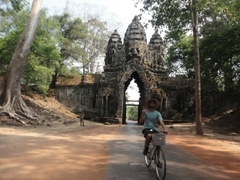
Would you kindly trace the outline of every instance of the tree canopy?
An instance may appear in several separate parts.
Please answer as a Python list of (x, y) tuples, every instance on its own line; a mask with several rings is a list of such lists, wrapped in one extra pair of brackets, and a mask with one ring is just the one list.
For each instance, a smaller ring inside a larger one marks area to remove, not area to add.
[[(37, 87), (38, 92), (45, 96), (50, 87), (54, 87), (58, 74), (80, 74), (80, 69), (78, 69), (74, 63), (81, 63), (84, 70), (88, 63), (89, 67), (87, 73), (92, 73), (95, 61), (104, 53), (104, 47), (106, 47), (109, 33), (106, 22), (101, 20), (93, 16), (86, 22), (79, 17), (73, 16), (67, 11), (59, 15), (50, 15), (46, 8), (41, 10), (42, 0), (33, 0), (31, 9), (26, 1), (6, 1), (0, 1), (0, 12), (2, 17), (0, 21), (0, 74), (1, 78), (0, 85), (0, 113), (4, 113), (16, 119), (24, 124), (30, 122), (35, 124), (36, 121), (31, 122), (31, 120), (37, 120), (35, 114), (29, 110), (21, 96), (22, 91), (24, 86), (26, 94), (31, 86)], [(26, 121), (21, 119), (27, 119)]]
[[(238, 44), (239, 42), (239, 30), (240, 14), (238, 10), (240, 6), (239, 1), (235, 0), (228, 1), (220, 0), (214, 0), (210, 1), (204, 0), (200, 0), (197, 7), (199, 18), (199, 40), (201, 72), (202, 86), (205, 90), (216, 89), (230, 93), (238, 89), (239, 85), (239, 52), (240, 48)], [(194, 78), (194, 63), (193, 59), (194, 55), (193, 50), (193, 42), (191, 30), (191, 17), (189, 12), (191, 11), (191, 4), (189, 0), (165, 1), (166, 0), (159, 1), (155, 0), (151, 1), (147, 1), (137, 0), (137, 4), (142, 3), (144, 4), (142, 10), (143, 13), (149, 12), (152, 16), (150, 22), (157, 28), (166, 32), (166, 36), (164, 37), (167, 49), (166, 56), (166, 65), (171, 72), (184, 74), (190, 78)], [(183, 71), (175, 71), (180, 68)]]
[[(109, 37), (112, 32), (108, 30), (106, 21), (102, 21), (98, 16), (88, 14), (87, 19), (83, 19), (70, 13), (71, 10), (67, 9), (61, 14), (49, 14), (48, 9), (44, 8), (41, 12), (40, 19), (36, 32), (24, 70), (21, 80), (27, 91), (30, 85), (37, 86), (40, 93), (46, 95), (49, 86), (54, 87), (58, 74), (69, 74), (94, 73), (101, 70), (97, 69), (98, 63), (103, 58)], [(23, 30), (28, 17), (29, 5), (26, 1), (2, 1), (0, 8), (3, 16), (0, 21), (0, 76), (4, 75), (10, 62), (12, 54)]]
[[(239, 52), (240, 48), (239, 43), (239, 26), (240, 14), (239, 12), (240, 2), (237, 0), (226, 1), (222, 0), (199, 0), (196, 7), (198, 18), (198, 25), (197, 29), (198, 31), (200, 62), (201, 69), (200, 73), (201, 81), (201, 90), (204, 96), (202, 99), (203, 103), (204, 115), (208, 115), (221, 109), (220, 105), (223, 101), (228, 99), (239, 104), (239, 66), (240, 65)], [(166, 0), (153, 0), (149, 1), (141, 0), (135, 0), (137, 5), (142, 3), (142, 13), (149, 13), (152, 17), (149, 21), (155, 28), (166, 34), (164, 38), (166, 47), (166, 66), (171, 74), (175, 75), (179, 74), (187, 76), (189, 78), (195, 78), (194, 57), (197, 51), (193, 51), (196, 40), (193, 37), (193, 32), (191, 29), (192, 17), (194, 13), (192, 13), (194, 4), (195, 1), (183, 0), (170, 1)], [(212, 108), (208, 108), (211, 101)]]

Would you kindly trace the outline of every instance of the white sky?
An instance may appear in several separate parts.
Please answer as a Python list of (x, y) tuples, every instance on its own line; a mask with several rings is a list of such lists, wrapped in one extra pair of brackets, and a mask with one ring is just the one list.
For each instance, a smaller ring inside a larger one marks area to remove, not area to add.
[[(105, 15), (109, 13), (111, 16), (111, 13), (117, 16), (118, 20), (119, 21), (123, 23), (123, 27), (119, 30), (118, 30), (122, 40), (123, 40), (124, 36), (124, 34), (126, 31), (128, 26), (132, 21), (135, 15), (141, 14), (140, 13), (139, 8), (134, 7), (135, 1), (131, 0), (43, 0), (43, 4), (42, 5), (43, 7), (47, 7), (50, 11), (56, 11), (60, 12), (62, 10), (66, 7), (66, 3), (67, 1), (72, 2), (79, 5), (85, 3), (94, 5), (100, 7), (98, 8), (103, 8)], [(147, 35), (147, 39), (149, 43), (149, 41), (154, 32), (154, 31), (150, 24), (148, 28), (149, 29), (145, 29)], [(146, 22), (147, 21), (147, 17), (145, 17), (144, 21)], [(28, 1), (32, 2), (32, 0)], [(142, 24), (144, 23), (142, 20)]]
[[(131, 0), (68, 0), (71, 2), (75, 2), (73, 3), (80, 4), (85, 3), (95, 5), (99, 7), (103, 8), (106, 14), (110, 14), (112, 13), (117, 15), (118, 21), (122, 21), (123, 25), (122, 29), (118, 30), (120, 34), (122, 40), (129, 24), (131, 23), (134, 16), (140, 14), (140, 12), (138, 8), (134, 7), (135, 1)], [(67, 0), (43, 0), (43, 2), (42, 6), (48, 8), (50, 12), (56, 12), (56, 11), (60, 12), (65, 8)], [(136, 83), (132, 82), (135, 80), (132, 80), (129, 86), (133, 86), (133, 89), (128, 88), (127, 91), (130, 96), (131, 101), (132, 100), (137, 100), (139, 99), (139, 95), (138, 90)], [(147, 39), (149, 43), (149, 40), (154, 32), (153, 28), (149, 26), (149, 28), (145, 30), (147, 35)], [(30, 0), (29, 1), (32, 3), (32, 1)], [(146, 17), (145, 20), (147, 19)]]

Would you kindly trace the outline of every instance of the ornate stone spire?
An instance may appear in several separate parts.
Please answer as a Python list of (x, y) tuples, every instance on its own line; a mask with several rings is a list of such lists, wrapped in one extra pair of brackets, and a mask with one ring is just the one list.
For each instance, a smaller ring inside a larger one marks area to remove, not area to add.
[(121, 38), (117, 30), (115, 30), (112, 34), (108, 42), (107, 50), (105, 60), (105, 69), (109, 69), (109, 68), (114, 66), (122, 62), (119, 62), (121, 59), (120, 55), (124, 56), (123, 55), (121, 52), (123, 51), (123, 46)]
[(132, 23), (128, 26), (128, 29), (127, 29), (125, 34), (124, 43), (126, 43), (130, 41), (140, 41), (147, 42), (146, 38), (146, 34), (143, 26), (140, 22), (138, 18), (138, 16), (135, 16), (133, 20), (132, 19)]
[(108, 42), (108, 46), (109, 45), (112, 43), (122, 43), (121, 38), (117, 30), (115, 30), (114, 33), (113, 32)]
[(150, 40), (149, 44), (154, 44), (152, 45), (159, 44), (163, 44), (162, 39), (157, 29), (154, 34), (152, 36)]
[(162, 39), (158, 31), (156, 30), (154, 34), (152, 36), (148, 45), (149, 57), (149, 59), (148, 59), (151, 64), (151, 68), (155, 71), (159, 71), (164, 69), (164, 60), (165, 62), (164, 55), (164, 51)]

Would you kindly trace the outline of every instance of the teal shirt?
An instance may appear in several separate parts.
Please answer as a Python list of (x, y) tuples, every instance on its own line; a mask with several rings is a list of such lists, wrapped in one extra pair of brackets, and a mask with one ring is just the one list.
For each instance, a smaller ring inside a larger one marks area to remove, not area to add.
[(157, 125), (159, 121), (163, 120), (162, 115), (161, 116), (160, 112), (156, 111), (156, 110), (152, 112), (147, 109), (144, 116), (144, 129), (149, 128), (156, 130), (157, 130)]

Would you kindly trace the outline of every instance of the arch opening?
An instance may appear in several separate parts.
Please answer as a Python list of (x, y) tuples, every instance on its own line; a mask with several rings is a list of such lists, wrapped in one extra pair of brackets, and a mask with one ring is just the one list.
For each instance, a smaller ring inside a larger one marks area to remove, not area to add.
[[(138, 73), (135, 70), (131, 75), (129, 79), (124, 83), (124, 102), (122, 119), (122, 123), (125, 124), (127, 123), (127, 109), (131, 107), (135, 107), (132, 109), (136, 110), (136, 117), (135, 121), (137, 124), (140, 117), (142, 108), (143, 108), (142, 100), (144, 96), (144, 84), (141, 80)], [(126, 95), (126, 92), (131, 92), (133, 94), (129, 95), (128, 93)], [(133, 86), (134, 89), (133, 90), (129, 89)], [(127, 96), (129, 97), (126, 97)]]

